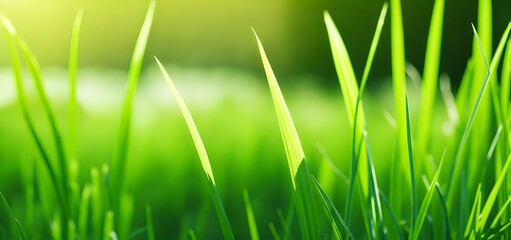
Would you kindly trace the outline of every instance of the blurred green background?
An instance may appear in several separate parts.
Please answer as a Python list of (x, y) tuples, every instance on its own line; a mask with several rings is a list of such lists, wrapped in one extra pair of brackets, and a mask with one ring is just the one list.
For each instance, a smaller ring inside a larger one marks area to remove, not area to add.
[[(174, 1), (158, 1), (155, 19), (148, 47), (147, 59), (156, 55), (163, 61), (185, 66), (202, 67), (228, 66), (254, 72), (260, 72), (260, 61), (257, 54), (253, 35), (250, 28), (254, 27), (262, 39), (274, 67), (281, 78), (291, 78), (303, 75), (315, 75), (325, 79), (335, 78), (323, 18), (323, 10), (329, 11), (344, 38), (352, 59), (356, 73), (362, 71), (379, 12), (384, 1), (352, 0), (278, 0), (239, 1), (234, 0), (199, 1), (194, 0), (178, 0)], [(37, 0), (1, 0), (0, 9), (9, 17), (38, 56), (43, 65), (66, 65), (68, 42), (73, 19), (79, 7), (85, 9), (80, 61), (81, 66), (126, 68), (149, 0), (91, 0), (87, 1)], [(477, 0), (447, 0), (446, 7), (441, 71), (449, 73), (454, 82), (458, 82), (471, 51), (472, 30), (470, 23), (477, 23)], [(433, 1), (402, 0), (407, 61), (422, 69), (424, 53)], [(390, 75), (389, 55), (389, 27), (386, 25), (375, 61), (373, 76), (385, 77)], [(494, 0), (493, 4), (494, 18), (494, 43), (498, 40), (510, 18), (511, 0)], [(2, 55), (1, 64), (6, 64), (6, 58)], [(322, 81), (328, 84), (332, 81)]]

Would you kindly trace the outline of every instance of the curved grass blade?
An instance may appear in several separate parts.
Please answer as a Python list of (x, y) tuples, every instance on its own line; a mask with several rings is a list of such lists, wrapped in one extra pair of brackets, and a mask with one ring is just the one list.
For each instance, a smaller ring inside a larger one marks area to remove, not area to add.
[(264, 68), (275, 107), (279, 125), (286, 152), (288, 163), (293, 185), (296, 202), (298, 217), (302, 234), (302, 238), (307, 239), (315, 239), (320, 237), (316, 212), (316, 205), (311, 190), (311, 183), (309, 177), (309, 172), (307, 164), (300, 140), (289, 111), (275, 76), (263, 48), (262, 44), (254, 30)]
[(159, 60), (155, 56), (155, 59), (176, 100), (177, 101), (185, 120), (190, 132), (201, 162), (203, 170), (206, 175), (207, 179), (212, 195), (219, 219), (222, 230), (225, 238), (228, 239), (234, 239), (230, 224), (229, 222), (219, 195), (217, 190), (215, 181), (213, 173), (207, 152), (198, 130), (193, 119), (189, 110), (180, 94), (171, 79), (167, 72)]
[(465, 230), (463, 236), (466, 238), (468, 238), (470, 234), (474, 234), (473, 233), (476, 229), (478, 218), (478, 212), (481, 212), (477, 209), (480, 209), (481, 201), (481, 184), (479, 184), (476, 193), (474, 200), (468, 220), (467, 225), (466, 223)]
[(78, 64), (78, 57), (79, 43), (81, 27), (83, 16), (83, 9), (80, 9), (77, 14), (74, 21), (71, 37), (68, 63), (69, 85), (68, 115), (68, 137), (67, 141), (68, 145), (68, 155), (71, 161), (76, 161), (76, 139), (77, 124), (76, 115), (78, 107), (76, 91), (77, 74)]
[(20, 236), (23, 240), (27, 240), (27, 238), (26, 234), (23, 229), (20, 223), (16, 217), (14, 215), (12, 211), (3, 194), (0, 191), (0, 196), (2, 201), (2, 205), (6, 208), (10, 216), (11, 220), (15, 222), (16, 225), (19, 232)]
[(114, 208), (118, 212), (120, 202), (124, 173), (125, 172), (128, 147), (129, 143), (131, 122), (131, 118), (135, 95), (137, 88), (144, 56), (153, 19), (155, 9), (156, 1), (152, 0), (148, 8), (144, 21), (137, 39), (131, 60), (128, 76), (128, 80), (125, 98), (123, 104), (118, 139), (118, 143), (114, 158), (112, 159), (111, 166), (111, 185)]
[(424, 63), (423, 84), (422, 82), (421, 89), (420, 116), (418, 119), (417, 146), (420, 152), (427, 153), (430, 141), (431, 133), (431, 126), (436, 97), (440, 61), (443, 23), (445, 0), (435, 0), (430, 26)]
[(350, 239), (355, 239), (354, 235), (353, 234), (346, 223), (342, 218), (340, 214), (331, 200), (321, 186), (318, 180), (311, 174), (311, 178), (315, 184), (318, 191), (323, 201), (323, 206), (324, 204), (325, 209), (327, 209), (327, 215), (329, 216), (332, 226), (334, 226), (334, 230), (338, 239), (342, 239), (338, 229), (337, 224), (332, 215), (331, 212), (334, 212), (337, 219), (341, 224)]
[(411, 240), (416, 240), (418, 239), (421, 232), (422, 226), (424, 222), (431, 200), (437, 184), (438, 184), (438, 179), (440, 175), (443, 165), (445, 153), (445, 149), (441, 159), (437, 170), (426, 193), (421, 205), (416, 221), (413, 225), (413, 227), (411, 231)]
[(435, 187), (437, 191), (437, 193), (441, 201), (442, 211), (444, 223), (444, 227), (445, 239), (447, 240), (451, 240), (452, 238), (452, 232), (449, 220), (447, 205), (446, 200), (438, 182), (435, 185)]
[(243, 193), (244, 201), (247, 214), (247, 218), (250, 232), (251, 239), (254, 240), (259, 240), (259, 235), (255, 218), (254, 214), (248, 193), (249, 192), (245, 189), (244, 188)]

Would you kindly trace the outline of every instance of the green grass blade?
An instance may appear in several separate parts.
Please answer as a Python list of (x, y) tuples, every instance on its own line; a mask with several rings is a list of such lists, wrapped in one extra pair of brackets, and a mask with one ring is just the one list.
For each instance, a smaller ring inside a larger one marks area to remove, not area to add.
[(232, 232), (231, 227), (229, 222), (219, 195), (217, 190), (215, 181), (213, 173), (207, 152), (198, 130), (193, 119), (189, 110), (180, 94), (171, 79), (167, 72), (159, 60), (155, 57), (156, 61), (176, 100), (177, 101), (185, 120), (190, 132), (201, 162), (203, 170), (206, 175), (208, 181), (221, 226), (225, 239), (234, 239)]
[(265, 53), (261, 42), (254, 31), (257, 41), (261, 57), (266, 74), (269, 86), (273, 100), (281, 133), (285, 148), (296, 200), (298, 217), (302, 234), (302, 238), (307, 239), (315, 239), (320, 237), (316, 212), (316, 205), (311, 190), (311, 183), (309, 177), (309, 172), (307, 164), (300, 140), (289, 111), (277, 81), (267, 57)]
[(436, 0), (434, 4), (428, 37), (427, 45), (424, 64), (423, 82), (421, 88), (420, 116), (418, 119), (417, 146), (420, 152), (427, 153), (430, 141), (431, 133), (431, 126), (436, 97), (436, 92), (437, 88), (440, 62), (441, 48), (443, 25), (443, 21), (445, 1), (443, 0)]
[(151, 207), (148, 205), (146, 205), (146, 216), (147, 234), (147, 240), (155, 240), (155, 236), (154, 229), (153, 221)]
[(111, 173), (112, 190), (114, 209), (118, 209), (123, 181), (123, 177), (126, 166), (126, 162), (128, 149), (131, 123), (131, 118), (135, 95), (139, 79), (144, 56), (153, 19), (155, 9), (156, 1), (152, 0), (148, 8), (144, 21), (137, 39), (131, 60), (128, 75), (128, 80), (124, 102), (123, 103), (117, 147), (115, 155), (111, 163)]
[(369, 187), (368, 185), (371, 206), (370, 204), (371, 213), (373, 217), (374, 225), (375, 229), (373, 229), (373, 233), (379, 232), (377, 236), (374, 236), (378, 239), (382, 238), (386, 238), (386, 234), (384, 230), (383, 215), (379, 193), (379, 189), (376, 176), (376, 172), (374, 167), (374, 163), (370, 146), (367, 134), (367, 130), (364, 133), (364, 140), (366, 147), (367, 155), (369, 179), (368, 178)]
[(103, 240), (113, 240), (115, 235), (114, 226), (114, 215), (113, 211), (107, 211), (104, 217), (105, 217), (103, 229)]
[(481, 213), (479, 224), (476, 227), (478, 231), (482, 231), (489, 217), (494, 204), (503, 182), (508, 174), (507, 174), (509, 166), (511, 162), (511, 154), (510, 154), (507, 159), (505, 164), (502, 169), (501, 175), (496, 180), (492, 190), (489, 195), (488, 197)]
[(182, 97), (172, 81), (170, 77), (165, 69), (159, 60), (155, 57), (157, 63), (167, 82), (172, 93), (175, 97), (178, 104), (182, 112), (187, 124), (190, 131), (197, 151), (204, 171), (208, 179), (215, 185), (215, 180), (214, 175), (212, 170), (207, 152), (194, 121), (192, 116)]
[(247, 217), (250, 233), (251, 239), (254, 240), (259, 240), (259, 233), (257, 227), (256, 221), (248, 193), (248, 192), (245, 188), (243, 191), (243, 195), (245, 204), (246, 214), (247, 212)]
[(334, 212), (337, 219), (341, 224), (350, 239), (356, 239), (346, 223), (342, 218), (340, 214), (331, 200), (321, 186), (318, 180), (312, 175), (311, 174), (311, 178), (315, 184), (318, 191), (323, 201), (323, 202), (325, 209), (328, 209), (327, 215), (329, 215), (330, 220), (333, 226), (335, 226), (336, 233), (339, 239), (340, 237), (341, 239), (337, 225), (332, 215), (331, 216), (331, 212)]
[(368, 56), (365, 66), (363, 74), (361, 83), (359, 96), (361, 96), (365, 88), (366, 83), (371, 69), (374, 58), (375, 53), (380, 39), (382, 29), (384, 25), (386, 16), (388, 8), (388, 4), (389, 3), (385, 2), (380, 13), (380, 14), (375, 32), (373, 39), (370, 46), (370, 50)]
[(23, 229), (20, 223), (16, 217), (14, 215), (10, 207), (3, 194), (0, 191), (0, 194), (2, 205), (4, 205), (4, 208), (7, 209), (9, 216), (14, 223), (15, 223), (20, 235), (20, 236), (23, 240), (27, 240), (27, 238), (26, 234)]
[(443, 165), (445, 153), (445, 150), (444, 152), (439, 165), (434, 177), (433, 178), (429, 187), (422, 202), (415, 224), (413, 225), (411, 237), (410, 239), (414, 240), (418, 239), (421, 232), (422, 226), (426, 217), (427, 211), (430, 205), (432, 197), (436, 187)]
[(76, 143), (77, 119), (76, 115), (78, 107), (76, 91), (77, 74), (78, 64), (78, 55), (79, 43), (81, 27), (83, 16), (83, 9), (78, 11), (78, 12), (75, 18), (72, 30), (69, 52), (68, 68), (69, 80), (69, 91), (68, 114), (68, 155), (71, 161), (76, 161)]
[(503, 116), (508, 119), (510, 93), (511, 91), (511, 39), (508, 39), (506, 49), (506, 51), (503, 58), (502, 70), (501, 79), (501, 89), (500, 93), (501, 93), (500, 99), (502, 110)]
[(435, 185), (435, 187), (437, 191), (437, 193), (441, 201), (442, 211), (444, 226), (445, 239), (447, 240), (451, 240), (452, 238), (452, 232), (449, 219), (448, 212), (447, 203), (444, 195), (440, 188), (440, 186), (438, 182)]
[(405, 238), (403, 233), (401, 229), (401, 227), (397, 218), (392, 210), (388, 200), (384, 193), (380, 189), (379, 194), (381, 201), (386, 207), (389, 212), (393, 223), (396, 229), (396, 231), (398, 234), (400, 240), (404, 240)]
[(273, 222), (270, 222), (269, 224), (269, 228), (274, 240), (281, 240), (281, 238)]
[(398, 137), (398, 168), (399, 172), (394, 173), (395, 182), (393, 181), (396, 185), (391, 187), (390, 196), (391, 204), (397, 217), (401, 217), (403, 198), (401, 194), (406, 189), (410, 187), (409, 177), (407, 179), (403, 173), (406, 173), (407, 166), (407, 159), (408, 155), (407, 150), (407, 142), (406, 115), (406, 104), (404, 96), (406, 95), (406, 73), (405, 54), (404, 35), (402, 19), (401, 0), (390, 0), (391, 22), (391, 52), (392, 74), (393, 88)]
[(78, 232), (80, 239), (88, 239), (88, 231), (89, 211), (91, 190), (90, 184), (86, 184), (83, 188), (79, 209), (78, 224)]
[[(412, 209), (412, 215), (411, 228), (414, 228), (415, 222), (416, 224), (417, 214), (417, 205), (418, 207), (417, 198), (417, 193), (415, 179), (415, 172), (413, 152), (412, 143), (411, 129), (410, 116), (408, 100), (408, 96), (406, 95), (405, 99), (406, 105), (406, 119), (407, 137), (407, 141), (409, 160), (410, 173), (411, 185)], [(435, 183), (434, 181), (433, 184)]]

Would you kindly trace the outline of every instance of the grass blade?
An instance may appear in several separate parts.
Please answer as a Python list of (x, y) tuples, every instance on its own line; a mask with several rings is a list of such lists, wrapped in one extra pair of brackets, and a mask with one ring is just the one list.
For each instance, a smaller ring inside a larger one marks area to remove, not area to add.
[(246, 210), (247, 214), (247, 218), (249, 227), (251, 239), (254, 240), (259, 240), (259, 235), (255, 218), (254, 214), (248, 193), (249, 192), (245, 189), (244, 188), (243, 194), (245, 205)]
[(287, 106), (273, 71), (265, 53), (261, 42), (254, 31), (257, 41), (261, 57), (274, 103), (282, 138), (284, 143), (296, 201), (298, 217), (302, 234), (302, 238), (307, 239), (315, 239), (320, 237), (314, 199), (311, 190), (311, 183), (309, 177), (309, 172), (307, 164), (300, 140)]
[(442, 191), (441, 191), (439, 183), (437, 182), (435, 185), (439, 198), (440, 197), (442, 209), (442, 214), (443, 214), (445, 238), (447, 240), (451, 240), (452, 238), (452, 232), (449, 219), (447, 205), (445, 197)]
[[(125, 171), (130, 132), (132, 111), (136, 90), (137, 88), (144, 56), (153, 19), (155, 9), (156, 1), (152, 0), (148, 8), (144, 21), (137, 39), (131, 60), (128, 75), (128, 80), (125, 98), (123, 104), (118, 139), (118, 143), (115, 155), (111, 163), (111, 180), (113, 201), (115, 212), (119, 212), (119, 208), (121, 193), (123, 182), (123, 176)], [(118, 216), (118, 218), (122, 218), (122, 216)]]
[[(337, 232), (338, 233), (339, 229), (338, 231), (337, 225), (332, 215), (331, 216), (331, 212), (334, 212), (337, 219), (341, 224), (350, 239), (356, 239), (346, 223), (342, 218), (340, 214), (331, 200), (321, 186), (318, 180), (311, 174), (311, 178), (315, 184), (318, 191), (323, 201), (324, 207), (329, 210), (328, 211), (327, 215), (328, 213), (331, 222), (333, 226), (335, 226)], [(337, 234), (338, 238), (342, 239), (340, 235), (341, 234)]]
[(445, 153), (445, 150), (444, 152), (439, 165), (434, 177), (433, 178), (429, 187), (422, 202), (416, 221), (413, 226), (412, 231), (411, 237), (410, 239), (414, 240), (418, 239), (422, 228), (422, 226), (426, 217), (427, 211), (429, 207), (432, 197), (437, 185), (438, 181), (443, 165)]
[[(415, 228), (414, 227), (417, 217), (417, 193), (415, 179), (415, 172), (414, 161), (412, 145), (411, 126), (408, 100), (408, 96), (406, 95), (405, 99), (406, 103), (406, 117), (407, 139), (408, 150), (409, 160), (410, 174), (411, 184), (412, 206), (412, 215), (411, 228)], [(435, 183), (434, 181), (433, 184)]]
[(3, 206), (7, 209), (9, 216), (13, 222), (14, 221), (19, 232), (21, 239), (26, 240), (27, 240), (27, 238), (26, 234), (23, 229), (20, 223), (16, 217), (14, 215), (12, 211), (3, 194), (0, 192), (1, 201)]
[(390, 0), (391, 20), (391, 53), (392, 73), (393, 87), (398, 136), (398, 165), (400, 172), (396, 172), (392, 177), (391, 182), (392, 187), (390, 193), (390, 198), (392, 206), (397, 217), (401, 217), (403, 198), (401, 195), (404, 189), (409, 188), (410, 183), (403, 173), (405, 173), (407, 168), (406, 164), (408, 155), (407, 150), (407, 142), (406, 115), (406, 104), (404, 96), (406, 95), (406, 73), (405, 54), (404, 35), (402, 19), (401, 3), (400, 0)]
[(78, 69), (78, 48), (80, 40), (80, 31), (82, 27), (83, 9), (80, 9), (76, 15), (71, 36), (71, 43), (69, 47), (69, 61), (68, 65), (69, 81), (69, 92), (68, 115), (68, 150), (69, 157), (72, 161), (76, 161), (76, 112), (78, 108), (78, 103), (76, 93), (76, 81)]
[(71, 161), (76, 161), (76, 144), (77, 136), (76, 138), (77, 124), (77, 116), (76, 116), (78, 107), (76, 91), (77, 74), (78, 64), (78, 57), (79, 43), (81, 27), (83, 16), (83, 9), (80, 9), (77, 14), (75, 18), (72, 30), (69, 52), (68, 68), (69, 80), (69, 91), (68, 114), (68, 155)]
[(427, 153), (430, 141), (431, 133), (431, 125), (436, 98), (436, 93), (438, 81), (441, 50), (444, 11), (445, 1), (443, 0), (436, 0), (434, 4), (428, 37), (427, 45), (424, 63), (423, 84), (422, 82), (421, 89), (420, 116), (418, 119), (417, 146), (420, 152)]
[(193, 119), (189, 110), (180, 94), (171, 79), (167, 72), (159, 60), (155, 57), (156, 61), (176, 100), (177, 101), (185, 120), (190, 132), (201, 162), (203, 170), (206, 175), (211, 191), (214, 203), (216, 208), (220, 223), (225, 239), (234, 239), (230, 224), (229, 222), (219, 195), (217, 190), (215, 181), (213, 173), (207, 152), (198, 130)]
[(146, 205), (146, 216), (147, 234), (147, 240), (155, 240), (154, 226), (153, 223), (151, 207), (148, 205)]

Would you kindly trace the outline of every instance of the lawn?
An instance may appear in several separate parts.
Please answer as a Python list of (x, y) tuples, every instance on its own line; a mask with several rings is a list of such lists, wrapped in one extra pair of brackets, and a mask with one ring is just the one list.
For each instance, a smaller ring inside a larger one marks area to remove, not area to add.
[[(473, 48), (464, 73), (457, 86), (440, 70), (445, 1), (434, 1), (421, 74), (406, 61), (401, 1), (392, 0), (383, 4), (374, 29), (359, 29), (373, 35), (364, 69), (355, 71), (340, 26), (326, 10), (323, 18), (332, 56), (338, 79), (319, 80), (312, 76), (283, 82), (279, 80), (279, 69), (271, 64), (279, 49), (264, 47), (268, 35), (253, 28), (252, 47), (261, 59), (260, 72), (253, 73), (231, 67), (203, 68), (176, 66), (157, 56), (147, 59), (146, 50), (158, 3), (151, 1), (141, 27), (127, 71), (80, 67), (80, 37), (83, 32), (82, 11), (77, 12), (69, 43), (69, 61), (66, 68), (41, 67), (35, 54), (6, 15), (0, 14), (5, 40), (4, 51), (10, 62), (0, 73), (0, 239), (248, 239), (488, 239), (511, 239), (511, 179), (508, 172), (511, 159), (511, 141), (509, 108), (511, 79), (511, 21), (493, 46), (492, 1), (479, 0), (477, 22), (472, 25), (473, 38), (457, 40), (472, 43)], [(391, 75), (368, 87), (375, 58), (385, 29), (389, 31)], [(316, 82), (333, 81), (325, 86)]]

